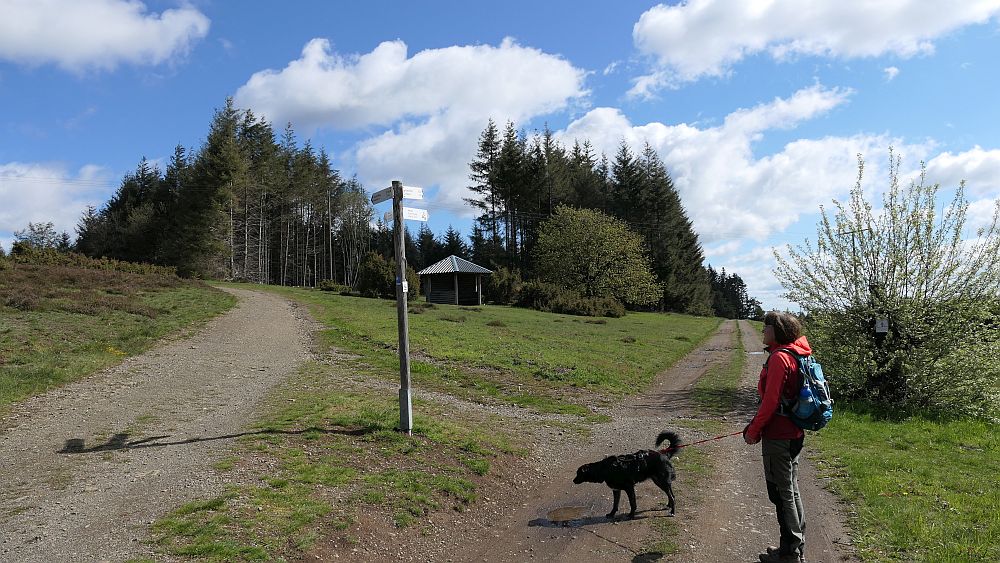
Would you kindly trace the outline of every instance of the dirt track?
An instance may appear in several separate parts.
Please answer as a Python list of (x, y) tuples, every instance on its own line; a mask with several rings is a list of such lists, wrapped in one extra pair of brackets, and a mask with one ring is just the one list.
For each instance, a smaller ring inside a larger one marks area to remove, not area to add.
[(191, 499), (221, 492), (224, 486), (210, 469), (213, 462), (225, 456), (232, 442), (250, 420), (252, 405), (307, 358), (309, 327), (296, 308), (283, 299), (257, 292), (230, 290), (241, 298), (235, 309), (214, 320), (194, 337), (167, 343), (103, 373), (34, 398), (18, 406), (0, 434), (0, 538), (0, 562), (122, 561), (149, 553), (144, 543), (149, 523), (167, 511)]

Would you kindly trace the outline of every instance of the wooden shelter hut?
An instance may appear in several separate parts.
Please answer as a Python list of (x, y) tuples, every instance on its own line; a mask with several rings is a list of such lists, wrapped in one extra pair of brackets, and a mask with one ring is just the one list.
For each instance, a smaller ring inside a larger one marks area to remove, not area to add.
[(492, 274), (492, 271), (459, 257), (452, 255), (418, 272), (421, 277), (421, 285), (424, 289), (428, 302), (443, 304), (468, 305), (482, 305), (482, 275), (487, 274)]

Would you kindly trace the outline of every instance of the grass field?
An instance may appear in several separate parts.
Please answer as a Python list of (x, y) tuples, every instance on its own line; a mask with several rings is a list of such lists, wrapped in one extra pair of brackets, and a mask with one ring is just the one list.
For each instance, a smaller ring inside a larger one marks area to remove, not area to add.
[[(668, 367), (716, 330), (720, 319), (633, 312), (618, 320), (553, 314), (501, 306), (465, 307), (411, 303), (410, 326), (411, 370), (414, 386), (424, 385), (464, 397), (490, 398), (545, 412), (591, 415), (582, 398), (606, 400), (643, 389), (658, 372)], [(394, 301), (348, 297), (307, 289), (267, 288), (309, 305), (312, 315), (327, 327), (321, 334), (322, 345), (360, 356), (358, 370), (372, 376), (391, 379), (398, 378), (396, 311)]]
[(841, 408), (828, 427), (809, 439), (819, 449), (823, 472), (833, 477), (834, 490), (852, 504), (851, 523), (858, 550), (866, 561), (973, 562), (1000, 561), (1000, 454), (1000, 426), (980, 421), (934, 421), (915, 418), (903, 421), (880, 420), (868, 414)]
[(12, 403), (120, 362), (124, 357), (137, 354), (153, 345), (159, 338), (192, 326), (231, 307), (235, 301), (231, 296), (201, 283), (183, 281), (175, 276), (156, 274), (139, 274), (61, 266), (44, 266), (7, 263), (0, 271), (0, 411)]

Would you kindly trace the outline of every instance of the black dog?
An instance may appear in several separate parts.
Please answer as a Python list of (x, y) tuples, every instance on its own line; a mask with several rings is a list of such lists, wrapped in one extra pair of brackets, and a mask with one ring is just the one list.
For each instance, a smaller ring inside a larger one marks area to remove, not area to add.
[(657, 447), (665, 440), (669, 440), (670, 445), (664, 453), (654, 450), (642, 450), (633, 454), (610, 456), (599, 462), (586, 464), (580, 467), (574, 480), (575, 485), (585, 482), (604, 483), (613, 490), (614, 506), (606, 518), (612, 519), (617, 512), (622, 489), (627, 493), (630, 504), (629, 518), (633, 518), (636, 511), (635, 485), (649, 478), (667, 494), (669, 501), (668, 506), (672, 516), (675, 511), (675, 500), (671, 484), (676, 476), (671, 460), (681, 440), (677, 434), (669, 431), (659, 433), (656, 442)]

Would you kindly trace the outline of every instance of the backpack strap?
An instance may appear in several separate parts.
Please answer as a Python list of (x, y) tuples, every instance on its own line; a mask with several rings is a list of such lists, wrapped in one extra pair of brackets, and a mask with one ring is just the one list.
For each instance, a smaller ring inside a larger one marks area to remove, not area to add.
[(768, 362), (771, 356), (776, 352), (785, 352), (790, 355), (791, 355), (794, 360), (794, 365), (797, 372), (799, 369), (799, 360), (808, 356), (802, 355), (791, 349), (782, 347), (783, 348), (777, 348), (770, 353), (768, 357)]
[[(789, 354), (794, 360), (795, 371), (801, 372), (799, 361), (803, 358), (808, 357), (797, 352), (789, 348), (783, 347), (772, 350), (768, 357), (768, 362), (773, 354), (780, 351)], [(787, 416), (797, 401), (797, 397), (792, 399), (786, 399), (783, 394), (780, 396), (777, 414), (783, 416)], [(799, 388), (805, 383), (805, 374), (800, 372), (800, 377)], [(786, 377), (794, 373), (786, 370)], [(764, 363), (766, 367), (767, 362)]]
[(797, 360), (808, 356), (802, 355), (790, 348), (784, 347), (776, 348), (776, 349), (771, 353), (775, 352), (782, 351), (787, 353), (794, 357)]

